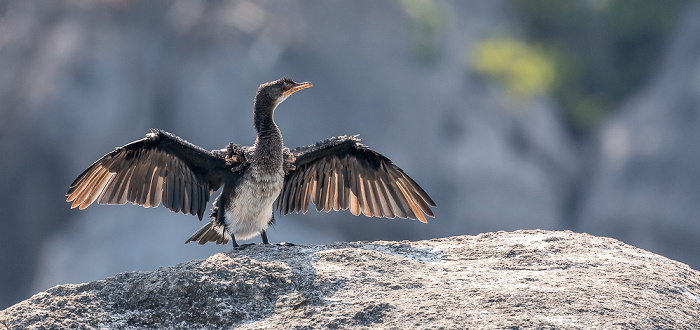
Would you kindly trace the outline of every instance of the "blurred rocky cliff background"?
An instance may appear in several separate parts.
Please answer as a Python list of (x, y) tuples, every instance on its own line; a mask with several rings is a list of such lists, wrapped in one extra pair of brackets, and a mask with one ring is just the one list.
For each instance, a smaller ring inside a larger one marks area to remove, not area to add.
[(218, 149), (230, 142), (252, 144), (252, 101), (258, 85), (285, 75), (315, 84), (281, 105), (275, 118), (290, 148), (341, 134), (360, 134), (366, 144), (392, 159), (427, 190), (437, 203), (436, 216), (427, 225), (408, 220), (355, 217), (345, 212), (282, 216), (269, 236), (272, 241), (317, 244), (339, 241), (420, 239), (514, 229), (568, 229), (609, 236), (700, 268), (700, 4), (696, 1), (610, 0), (570, 1), (299, 1), (199, 0), (157, 1), (17, 0), (0, 2), (0, 198), (3, 211), (0, 238), (0, 309), (53, 285), (95, 280), (123, 271), (148, 270), (229, 250), (230, 246), (182, 244), (200, 226), (195, 217), (133, 206), (92, 206), (84, 211), (70, 210), (63, 197), (71, 181), (91, 163), (114, 148), (144, 136), (150, 127), (165, 129), (207, 149)]

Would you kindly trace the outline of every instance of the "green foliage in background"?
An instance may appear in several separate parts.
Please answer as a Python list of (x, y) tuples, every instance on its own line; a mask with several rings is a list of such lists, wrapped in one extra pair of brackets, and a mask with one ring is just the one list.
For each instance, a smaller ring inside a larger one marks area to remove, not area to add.
[(555, 66), (554, 59), (545, 52), (541, 47), (533, 46), (521, 41), (505, 38), (488, 39), (477, 44), (471, 57), (471, 67), (477, 72), (486, 76), (494, 77), (512, 93), (519, 97), (528, 97), (538, 93), (549, 91), (553, 86), (555, 79)]
[(631, 93), (639, 89), (650, 78), (661, 59), (662, 52), (668, 44), (671, 31), (676, 25), (680, 12), (691, 0), (592, 0), (582, 1), (544, 0), (513, 0), (514, 12), (524, 28), (528, 43), (537, 44), (540, 49), (549, 49), (549, 61), (553, 61), (556, 68), (555, 79), (556, 83), (551, 85), (553, 93), (565, 112), (564, 116), (575, 134), (580, 135), (585, 133), (616, 107)]

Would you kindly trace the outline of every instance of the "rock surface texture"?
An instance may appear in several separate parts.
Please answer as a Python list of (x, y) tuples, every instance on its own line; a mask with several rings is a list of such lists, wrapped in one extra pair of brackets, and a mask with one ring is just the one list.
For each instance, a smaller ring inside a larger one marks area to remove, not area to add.
[(0, 312), (0, 326), (12, 329), (35, 327), (58, 328), (221, 328), (234, 326), (240, 328), (305, 328), (384, 327), (389, 328), (470, 327), (641, 328), (700, 328), (700, 286), (700, 273), (683, 264), (611, 239), (576, 233), (534, 230), (491, 233), (412, 242), (341, 243), (321, 246), (253, 246), (243, 250), (216, 254), (204, 260), (195, 260), (149, 272), (124, 273), (102, 280), (82, 284), (57, 286)]

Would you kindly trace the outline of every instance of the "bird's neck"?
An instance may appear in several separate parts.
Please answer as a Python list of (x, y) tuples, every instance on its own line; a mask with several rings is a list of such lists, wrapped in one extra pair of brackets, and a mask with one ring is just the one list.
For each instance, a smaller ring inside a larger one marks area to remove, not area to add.
[(255, 128), (257, 133), (258, 139), (272, 139), (280, 137), (281, 139), (281, 135), (279, 129), (274, 120), (271, 114), (267, 115), (261, 115), (257, 114), (254, 116)]
[(254, 116), (254, 123), (257, 134), (257, 138), (255, 142), (255, 147), (257, 158), (266, 162), (282, 163), (282, 153), (283, 143), (281, 133), (273, 118), (273, 114), (276, 104), (272, 104), (268, 102), (256, 100)]

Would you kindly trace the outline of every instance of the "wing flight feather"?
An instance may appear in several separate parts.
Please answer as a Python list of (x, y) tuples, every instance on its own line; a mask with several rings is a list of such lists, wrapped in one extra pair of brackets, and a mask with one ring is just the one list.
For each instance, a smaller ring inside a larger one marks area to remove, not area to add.
[(307, 212), (311, 201), (318, 211), (345, 210), (349, 209), (352, 214), (357, 215), (362, 214), (370, 217), (403, 218), (417, 219), (427, 223), (426, 216), (435, 217), (430, 207), (436, 207), (435, 203), (419, 185), (386, 157), (361, 144), (358, 136), (341, 136), (322, 141), (312, 145), (292, 150), (294, 168), (287, 173), (283, 189), (278, 200), (278, 207), (283, 214), (294, 212)]
[(71, 184), (66, 196), (72, 208), (84, 209), (96, 201), (101, 204), (124, 204), (128, 202), (146, 207), (156, 207), (161, 203), (167, 208), (174, 212), (197, 215), (201, 220), (212, 192), (216, 190), (222, 185), (225, 175), (231, 172), (231, 165), (227, 163), (226, 154), (209, 152), (165, 131), (153, 129), (146, 137), (118, 148), (104, 156), (90, 166)]

